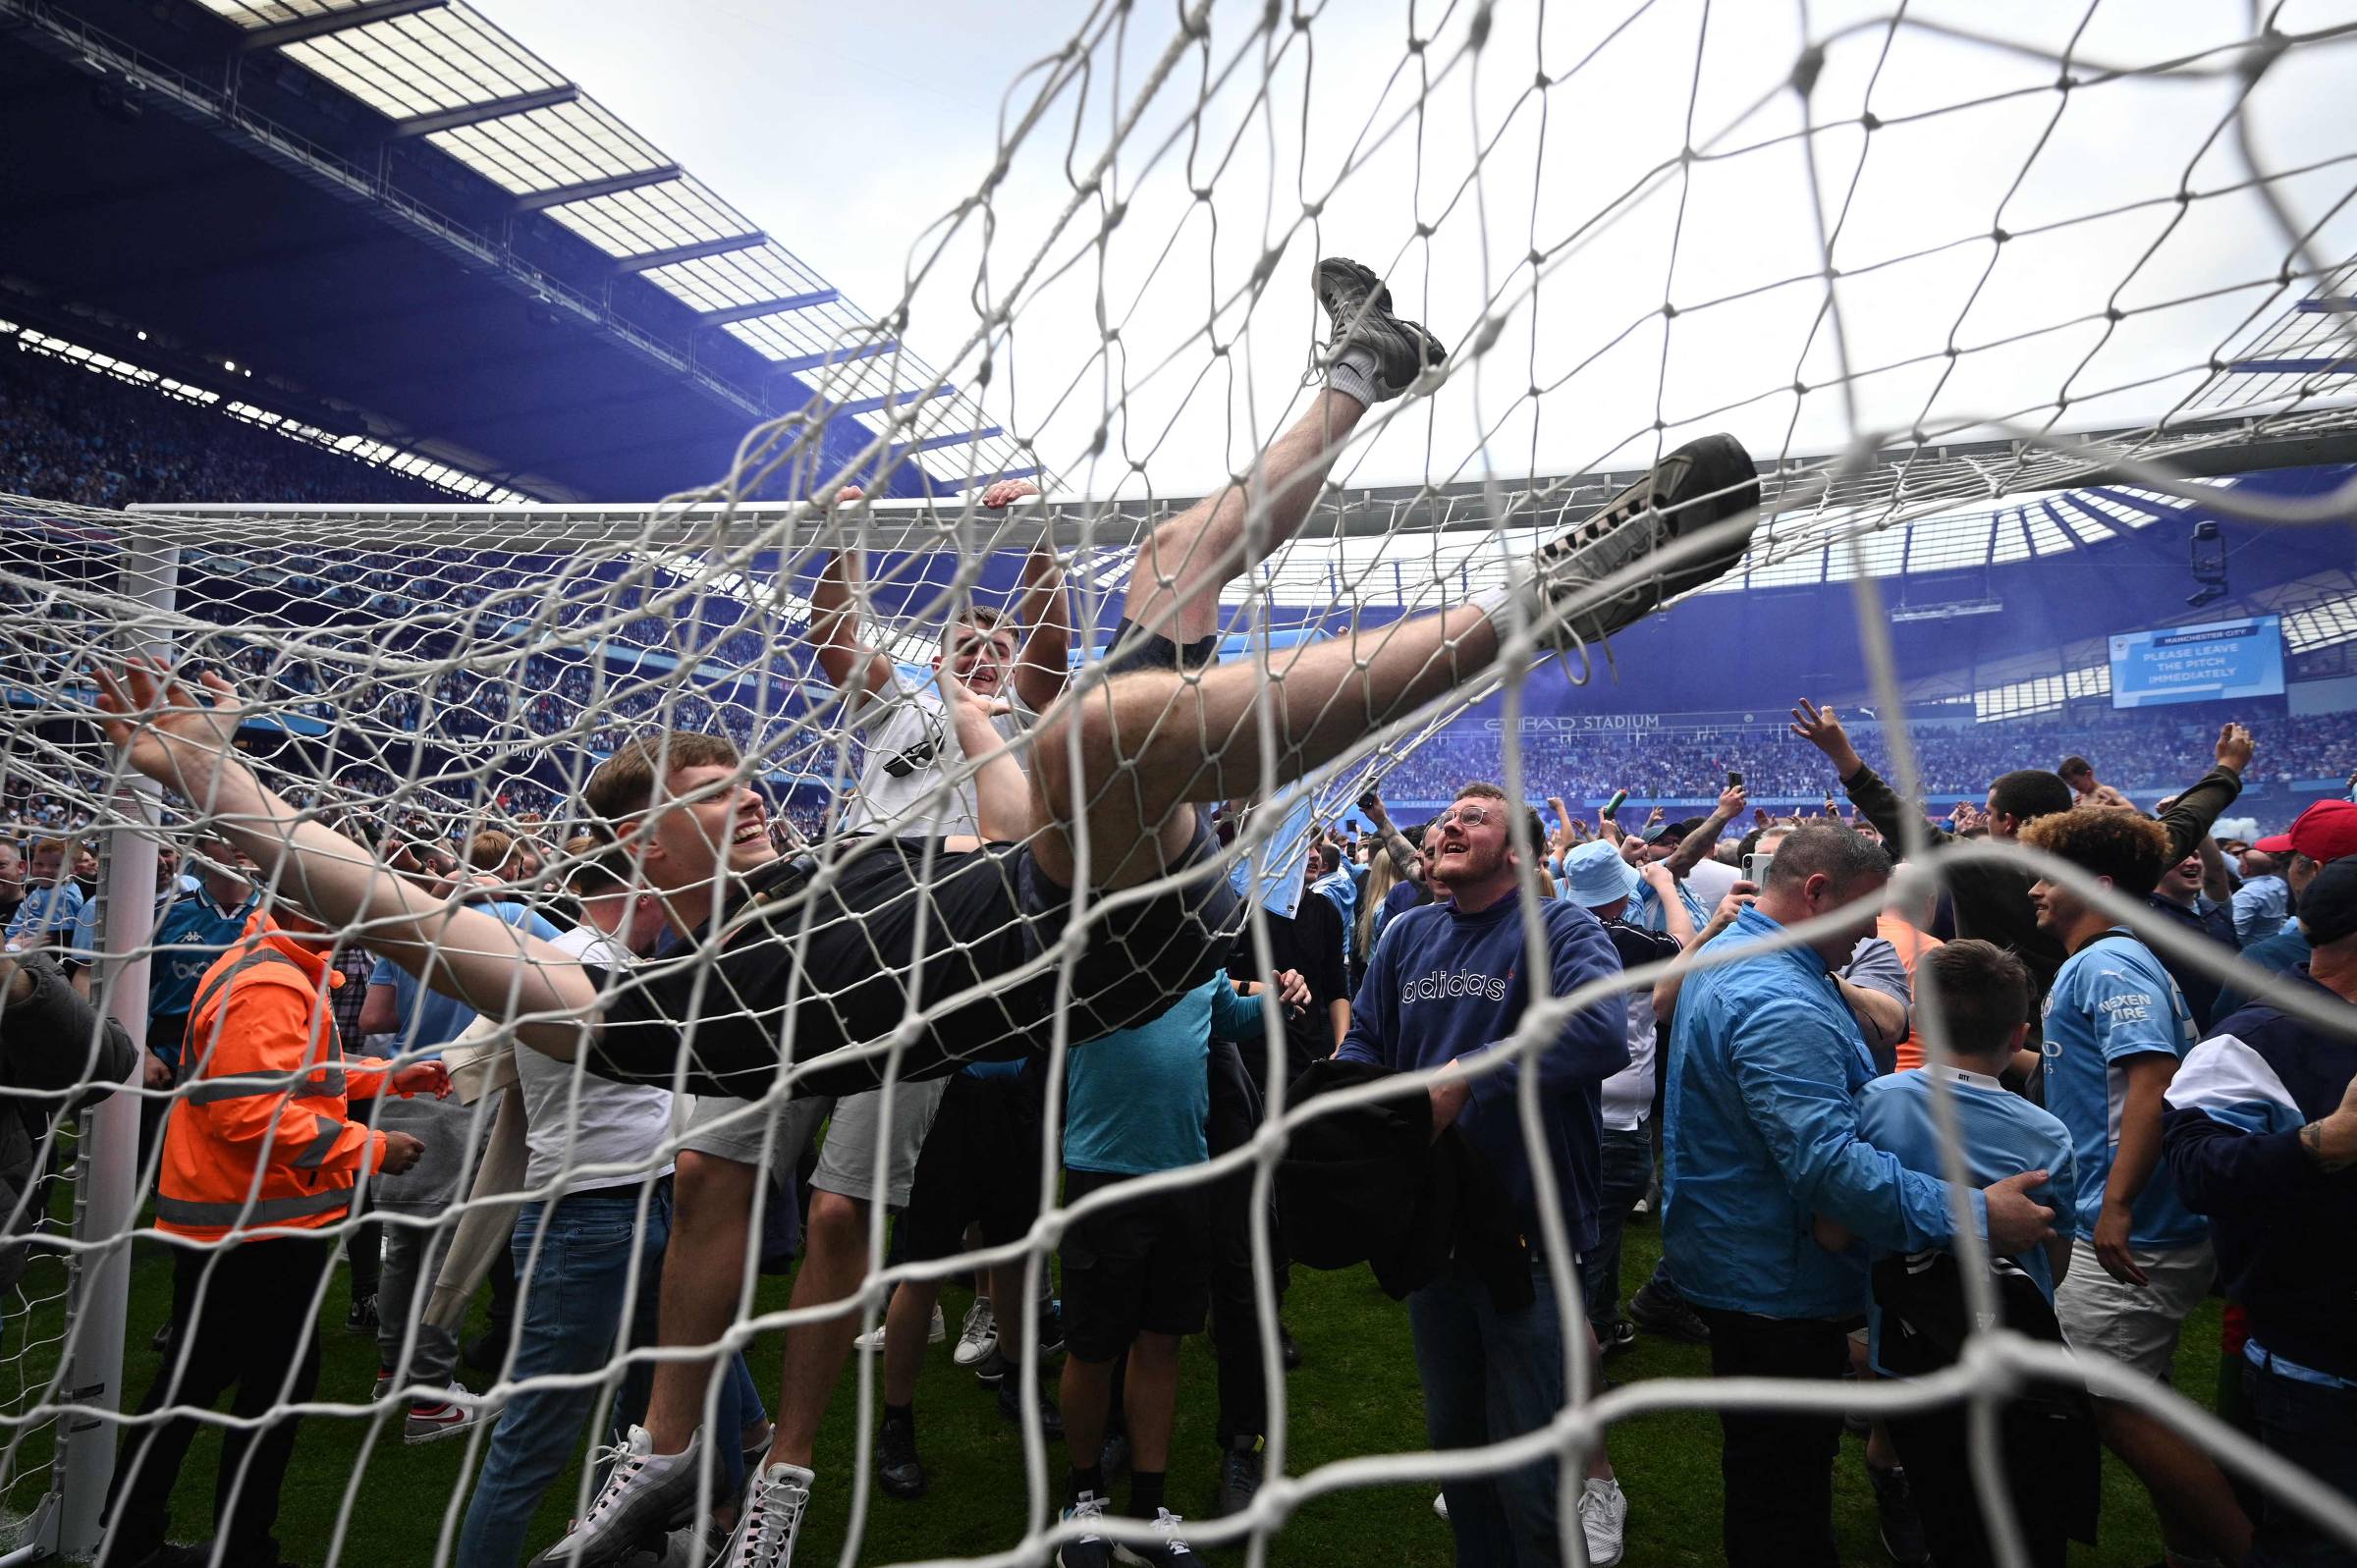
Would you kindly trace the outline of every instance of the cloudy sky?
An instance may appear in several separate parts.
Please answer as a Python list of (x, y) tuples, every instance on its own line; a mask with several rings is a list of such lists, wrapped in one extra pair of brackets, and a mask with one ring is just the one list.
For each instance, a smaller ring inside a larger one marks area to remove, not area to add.
[[(2308, 290), (2272, 283), (2290, 247), (2248, 181), (2234, 127), (2238, 103), (2264, 168), (2322, 167), (2272, 187), (2328, 261), (2356, 249), (2357, 127), (2346, 95), (2357, 47), (2311, 44), (2279, 54), (2247, 97), (2233, 53), (2207, 54), (2167, 77), (2147, 69), (2236, 43), (2250, 28), (2242, 7), (2207, 0), (1911, 5), (1896, 30), (1870, 5), (1681, 0), (1577, 6), (1502, 0), (1476, 47), (1471, 3), (1291, 0), (1275, 34), (1260, 32), (1261, 4), (1218, 4), (1202, 39), (1185, 38), (1170, 0), (1120, 10), (1065, 0), (816, 4), (806, 0), (476, 0), (485, 11), (874, 313), (909, 305), (904, 342), (970, 388), (993, 320), (989, 411), (1078, 493), (1196, 493), (1249, 457), (1294, 408), (1317, 318), (1306, 282), (1322, 250), (1353, 255), (1385, 271), (1401, 308), (1455, 344), (1488, 316), (1496, 336), (1439, 394), (1362, 431), (1341, 471), (1358, 484), (1571, 471), (1649, 458), (1658, 433), (1732, 428), (1759, 452), (1822, 453), (1852, 433), (1996, 418), (2080, 429), (2150, 420), (2198, 391), (2204, 364)], [(2357, 24), (2357, 5), (2288, 2), (2275, 25), (2294, 33)], [(1809, 38), (1825, 46), (1806, 101), (1788, 85)], [(1821, 220), (1839, 278), (1829, 316)], [(2048, 50), (2081, 61), (2067, 94)]]

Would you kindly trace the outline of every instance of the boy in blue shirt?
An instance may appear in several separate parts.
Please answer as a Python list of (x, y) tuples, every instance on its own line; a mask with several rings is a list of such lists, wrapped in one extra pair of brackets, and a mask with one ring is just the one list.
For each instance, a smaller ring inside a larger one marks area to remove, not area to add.
[[(1177, 1393), (1180, 1340), (1204, 1327), (1211, 1283), (1210, 1189), (1199, 1184), (1134, 1198), (1084, 1216), (1067, 1228), (1061, 1246), (1067, 1358), (1060, 1387), (1071, 1467), (1067, 1518), (1102, 1518), (1109, 1500), (1102, 1461), (1118, 1362), (1126, 1361), (1124, 1400), (1132, 1456), (1130, 1513), (1157, 1525), (1158, 1542), (1127, 1547), (1128, 1558), (1160, 1568), (1194, 1568), (1198, 1561), (1179, 1534), (1180, 1519), (1163, 1505)], [(1205, 1162), (1209, 1158), (1207, 1058), (1213, 1037), (1241, 1041), (1262, 1031), (1261, 1007), (1243, 999), (1223, 971), (1147, 1023), (1104, 1037), (1069, 1054), (1064, 1142), (1065, 1205), (1134, 1177)], [(1061, 1568), (1111, 1568), (1112, 1546), (1104, 1537), (1084, 1535), (1060, 1546)]]
[[(2051, 878), (2030, 890), (2038, 923), (2068, 954), (2046, 998), (2044, 1032), (2045, 1103), (2071, 1132), (2076, 1173), (2076, 1212), (2056, 1218), (2073, 1222), (2074, 1252), (2056, 1303), (2064, 1337), (2075, 1353), (2104, 1356), (2163, 1382), (2171, 1375), (2181, 1322), (2210, 1291), (2217, 1271), (2207, 1221), (2187, 1209), (2162, 1157), (2164, 1098), (2196, 1034), (2188, 1003), (2156, 955), (2124, 928)], [(2251, 1526), (2217, 1465), (2175, 1432), (2131, 1405), (2098, 1398), (2096, 1415), (2105, 1440), (2138, 1475), (2152, 1494), (2171, 1557), (2239, 1562), (2250, 1545)], [(2082, 807), (2041, 818), (2022, 831), (2021, 842), (2069, 863), (2141, 904), (2173, 859), (2168, 831), (2158, 821), (2114, 808)]]
[[(1999, 1077), (2027, 1037), (2031, 978), (2020, 958), (1985, 941), (1961, 940), (1927, 952), (1917, 965), (1917, 996), (1944, 1019), (1952, 1063), (1927, 1059), (1924, 1069), (1875, 1078), (1859, 1094), (1859, 1136), (1914, 1172), (1944, 1178), (1944, 1143), (1936, 1117), (1936, 1094), (1947, 1093), (1955, 1119), (1958, 1151), (1967, 1184), (1982, 1187), (2026, 1168), (2051, 1174), (2030, 1196), (2066, 1216), (2074, 1211), (2075, 1183), (2071, 1138), (2060, 1120), (2002, 1087)], [(1964, 1568), (1993, 1560), (1967, 1456), (1968, 1408), (1961, 1404), (1888, 1418), (1890, 1433), (1907, 1471), (1927, 1538), (1940, 1542), (1943, 1568)], [(1961, 1324), (1960, 1280), (1923, 1268), (1949, 1249), (1907, 1254), (1877, 1247), (1874, 1295), (1869, 1304), (1870, 1353), (1876, 1373), (1902, 1378), (1953, 1362), (1953, 1347), (1939, 1343), (1936, 1322)], [(2014, 1403), (2002, 1414), (2008, 1487), (2033, 1563), (2060, 1568), (2066, 1557), (2072, 1512), (2058, 1491), (2077, 1474), (2054, 1449), (2059, 1431), (2051, 1418)], [(2056, 1281), (2068, 1267), (2071, 1241), (2060, 1234), (1992, 1263), (1997, 1280), (2025, 1279), (2046, 1307), (2049, 1335)], [(1820, 1219), (1819, 1240), (1840, 1247), (1849, 1237)], [(1879, 1264), (1903, 1257), (1909, 1268), (1895, 1278)], [(1936, 1280), (1933, 1300), (1911, 1294), (1918, 1281)], [(2093, 1461), (2092, 1435), (2082, 1423), (2082, 1458)], [(2008, 1325), (2036, 1334), (2019, 1314), (2007, 1313)]]

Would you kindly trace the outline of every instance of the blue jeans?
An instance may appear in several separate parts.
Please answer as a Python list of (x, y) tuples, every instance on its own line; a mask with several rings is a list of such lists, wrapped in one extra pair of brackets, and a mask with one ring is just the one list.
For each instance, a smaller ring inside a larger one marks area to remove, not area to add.
[[(598, 1371), (611, 1363), (637, 1254), (636, 1303), (630, 1323), (633, 1346), (654, 1343), (662, 1261), (671, 1218), (671, 1185), (665, 1179), (648, 1200), (643, 1236), (638, 1229), (639, 1189), (634, 1185), (567, 1195), (554, 1204), (526, 1203), (519, 1211), (511, 1247), (520, 1277), (520, 1325), (509, 1379)], [(501, 1414), (462, 1529), (457, 1561), (465, 1568), (514, 1568), (522, 1556), (531, 1520), (547, 1490), (569, 1464), (601, 1392), (596, 1383), (582, 1386), (526, 1390), (513, 1395)], [(741, 1357), (735, 1357), (723, 1380), (717, 1421), (727, 1487), (742, 1486), (742, 1467), (736, 1440), (740, 1432), (765, 1415)], [(652, 1373), (641, 1363), (627, 1372), (614, 1404), (608, 1440), (618, 1440), (643, 1413)]]
[(1597, 1244), (1580, 1260), (1585, 1314), (1601, 1340), (1619, 1317), (1620, 1269), (1623, 1229), (1631, 1207), (1645, 1194), (1652, 1178), (1653, 1159), (1649, 1130), (1643, 1124), (1630, 1132), (1607, 1128), (1602, 1132)]
[[(2242, 1386), (2263, 1444), (2352, 1499), (2357, 1499), (2357, 1391), (2328, 1387), (2290, 1378), (2269, 1368), (2244, 1362)], [(2265, 1504), (2247, 1562), (2255, 1568), (2328, 1568), (2357, 1562), (2357, 1552), (2326, 1536), (2304, 1516), (2271, 1498)]]
[[(1518, 1313), (1499, 1313), (1480, 1280), (1456, 1267), (1407, 1298), (1430, 1444), (1436, 1450), (1475, 1447), (1542, 1428), (1560, 1411), (1565, 1395), (1565, 1372), (1559, 1306), (1544, 1264), (1533, 1262), (1535, 1302)], [(1540, 1568), (1561, 1562), (1556, 1462), (1549, 1458), (1498, 1476), (1444, 1485), (1458, 1568)]]

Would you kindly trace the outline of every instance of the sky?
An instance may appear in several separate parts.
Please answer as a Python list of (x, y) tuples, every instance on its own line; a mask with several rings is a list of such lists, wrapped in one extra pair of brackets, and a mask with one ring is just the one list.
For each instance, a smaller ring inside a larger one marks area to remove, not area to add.
[[(1364, 423), (1336, 472), (1352, 485), (1524, 476), (1637, 464), (1688, 433), (1730, 428), (1760, 456), (1834, 451), (1856, 434), (1996, 421), (2077, 430), (2150, 421), (2200, 390), (2207, 365), (2308, 289), (2275, 281), (2291, 248), (2248, 180), (2233, 129), (2237, 107), (2269, 171), (2347, 158), (2271, 185), (2326, 261), (2357, 252), (2357, 116), (2346, 104), (2357, 46), (2324, 42), (2282, 51), (2252, 87), (2218, 54), (2167, 77), (2150, 69), (2246, 36), (2243, 7), (2168, 0), (1910, 5), (1894, 29), (1887, 6), (1738, 0), (1566, 5), (1289, 0), (1271, 34), (1260, 4), (1215, 3), (1200, 37), (1184, 34), (1178, 5), (920, 0), (890, 7), (752, 0), (475, 0), (484, 11), (876, 316), (906, 306), (905, 344), (970, 389), (998, 422), (1030, 442), (1069, 495), (1197, 494), (1243, 466), (1299, 408), (1318, 318), (1307, 282), (1321, 251), (1352, 255), (1385, 273), (1399, 308), (1460, 350), (1447, 386)], [(2289, 0), (2275, 15), (2286, 33), (2357, 25), (2357, 3)], [(1806, 98), (1790, 84), (1811, 39), (1824, 51)], [(2047, 50), (2080, 61), (2070, 92)]]

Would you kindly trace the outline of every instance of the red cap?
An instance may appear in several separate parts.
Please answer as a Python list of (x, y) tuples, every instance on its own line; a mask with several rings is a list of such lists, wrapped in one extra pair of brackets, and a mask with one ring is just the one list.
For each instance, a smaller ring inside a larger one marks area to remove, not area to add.
[(2296, 852), (2322, 864), (2357, 854), (2357, 802), (2345, 800), (2317, 801), (2299, 815), (2286, 833), (2259, 839), (2251, 845), (2255, 850), (2275, 854)]

